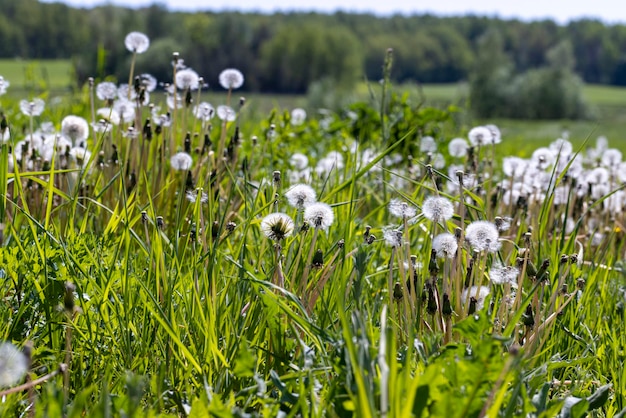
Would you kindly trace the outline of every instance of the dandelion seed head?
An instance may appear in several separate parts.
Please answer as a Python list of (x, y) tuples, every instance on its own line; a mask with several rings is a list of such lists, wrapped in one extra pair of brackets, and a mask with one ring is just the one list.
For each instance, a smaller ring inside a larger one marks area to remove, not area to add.
[[(479, 310), (483, 309), (485, 300), (489, 294), (489, 288), (486, 286), (472, 286), (468, 288), (465, 288), (462, 293), (462, 300), (464, 304), (467, 299), (468, 301), (468, 297), (476, 297), (476, 309)], [(478, 292), (478, 298), (476, 296)]]
[(420, 151), (425, 153), (432, 152), (436, 152), (437, 150), (437, 144), (435, 140), (432, 136), (425, 136), (420, 139)]
[(155, 77), (148, 73), (143, 73), (143, 74), (138, 75), (140, 84), (144, 87), (147, 92), (152, 92), (156, 89), (157, 85), (157, 80)]
[(469, 146), (468, 142), (463, 138), (453, 138), (448, 145), (449, 155), (456, 158), (461, 158), (467, 156), (467, 150)]
[(610, 175), (607, 169), (603, 167), (597, 167), (587, 172), (585, 177), (586, 183), (597, 184), (605, 184), (609, 182)]
[(493, 135), (490, 129), (484, 126), (478, 126), (473, 128), (469, 131), (468, 136), (469, 141), (472, 146), (482, 146), (494, 143), (493, 140)]
[(436, 236), (433, 240), (432, 244), (432, 248), (436, 253), (438, 258), (453, 258), (457, 251), (458, 247), (458, 243), (456, 238), (453, 234), (449, 233), (443, 233)]
[(86, 149), (82, 147), (74, 147), (69, 150), (69, 156), (75, 161), (77, 166), (84, 169), (91, 158), (91, 152)]
[(289, 189), (285, 194), (289, 204), (293, 207), (300, 209), (303, 209), (307, 206), (311, 204), (316, 202), (316, 195), (315, 191), (311, 186), (304, 184), (296, 184)]
[(491, 144), (496, 144), (501, 143), (501, 132), (499, 128), (495, 125), (493, 124), (489, 124), (484, 126), (490, 131), (492, 136), (491, 140)]
[(499, 234), (497, 228), (493, 223), (486, 221), (474, 221), (467, 226), (465, 233), (466, 240), (469, 242), (472, 248), (478, 251), (482, 251), (495, 252), (499, 250), (501, 245), (499, 241)]
[(563, 138), (559, 138), (551, 143), (548, 148), (553, 152), (556, 157), (560, 155), (560, 159), (563, 159), (564, 157), (568, 157), (572, 154), (573, 148), (572, 143), (567, 140)]
[(403, 239), (402, 238), (403, 234), (401, 229), (391, 228), (392, 227), (383, 229), (383, 238), (386, 244), (393, 248), (398, 248), (402, 246)]
[(0, 387), (9, 387), (21, 382), (28, 370), (28, 360), (26, 356), (12, 344), (7, 342), (2, 342), (0, 345)]
[(500, 285), (509, 284), (516, 285), (519, 273), (519, 269), (514, 266), (503, 266), (499, 263), (494, 263), (494, 266), (490, 269), (489, 274), (489, 278), (492, 283), (496, 285)]
[(202, 122), (207, 122), (213, 118), (215, 114), (215, 109), (210, 103), (206, 102), (202, 102), (195, 106), (193, 110), (194, 116), (198, 119), (204, 121)]
[(185, 90), (197, 90), (199, 87), (199, 75), (195, 71), (190, 68), (188, 68), (177, 71), (175, 77), (175, 82), (178, 89)]
[(10, 85), (10, 82), (2, 76), (0, 76), (0, 95), (1, 95), (5, 94), (7, 89)]
[(150, 45), (150, 41), (148, 37), (144, 34), (140, 32), (134, 31), (127, 34), (125, 38), (125, 47), (131, 52), (139, 54), (146, 52)]
[(182, 171), (187, 171), (192, 167), (193, 163), (193, 158), (188, 153), (184, 152), (179, 152), (170, 157), (170, 162), (172, 169)]
[(235, 121), (236, 117), (236, 113), (232, 107), (225, 105), (221, 105), (217, 107), (217, 113), (218, 117), (220, 120), (230, 122)]
[(116, 110), (112, 108), (104, 107), (105, 108), (100, 108), (96, 111), (96, 115), (108, 122), (109, 122), (114, 125), (119, 125), (121, 119), (120, 114)]
[(294, 153), (290, 158), (290, 163), (293, 168), (297, 170), (303, 170), (307, 168), (309, 163), (308, 157), (305, 155), (301, 153)]
[(451, 201), (445, 197), (435, 196), (430, 196), (423, 202), (422, 207), (422, 212), (425, 217), (430, 220), (434, 222), (444, 221), (448, 220), (453, 217), (454, 213), (454, 209)]
[(291, 217), (283, 213), (278, 212), (267, 215), (261, 222), (261, 231), (270, 239), (278, 242), (289, 236), (293, 233), (295, 225)]
[(332, 208), (328, 204), (320, 202), (316, 202), (309, 205), (305, 207), (304, 214), (304, 220), (311, 226), (317, 229), (327, 230), (332, 224), (334, 220), (334, 213)]
[(27, 116), (39, 116), (43, 111), (45, 107), (45, 101), (39, 98), (35, 98), (30, 101), (25, 100), (21, 100), (19, 104), (22, 113)]
[(89, 134), (89, 126), (86, 120), (79, 116), (72, 115), (68, 115), (62, 120), (61, 127), (62, 134), (69, 138), (75, 145), (86, 140)]
[(307, 114), (305, 110), (301, 108), (294, 108), (291, 112), (291, 123), (293, 126), (297, 126), (301, 125), (305, 122), (307, 115)]
[(222, 71), (219, 76), (219, 83), (224, 89), (231, 90), (240, 88), (244, 82), (244, 78), (243, 74), (238, 70), (233, 68), (229, 68)]
[(528, 166), (528, 161), (519, 157), (512, 156), (503, 158), (503, 173), (508, 177), (512, 177), (516, 179), (523, 177), (524, 173), (525, 173)]
[(194, 203), (199, 199), (201, 204), (202, 203), (207, 203), (208, 201), (208, 194), (201, 189), (198, 189), (194, 190), (188, 190), (186, 193), (186, 198), (189, 202)]
[(126, 123), (133, 122), (135, 118), (136, 112), (136, 107), (133, 102), (126, 99), (125, 96), (120, 96), (120, 98), (113, 103), (113, 109), (118, 113), (120, 120)]
[(388, 207), (389, 213), (393, 216), (398, 217), (403, 219), (407, 219), (416, 216), (416, 207), (406, 202), (399, 199), (394, 198), (389, 202)]
[(105, 81), (97, 84), (96, 89), (96, 96), (101, 100), (111, 101), (115, 100), (118, 96), (118, 88), (113, 82), (109, 82)]
[(545, 170), (553, 164), (555, 160), (555, 156), (553, 152), (549, 148), (545, 147), (540, 147), (533, 152), (531, 159), (531, 164), (535, 167), (541, 170)]
[(602, 153), (601, 162), (604, 166), (612, 170), (617, 168), (617, 167), (622, 161), (622, 154), (620, 150), (614, 149), (607, 149)]

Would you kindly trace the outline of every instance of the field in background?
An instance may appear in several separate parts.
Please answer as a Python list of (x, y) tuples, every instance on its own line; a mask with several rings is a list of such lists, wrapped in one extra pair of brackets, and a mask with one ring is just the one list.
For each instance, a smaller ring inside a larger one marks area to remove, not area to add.
[(45, 91), (49, 90), (55, 92), (69, 91), (74, 83), (72, 64), (70, 60), (32, 60), (10, 59), (0, 59), (0, 75), (11, 82), (10, 92), (14, 94), (19, 94), (23, 93)]

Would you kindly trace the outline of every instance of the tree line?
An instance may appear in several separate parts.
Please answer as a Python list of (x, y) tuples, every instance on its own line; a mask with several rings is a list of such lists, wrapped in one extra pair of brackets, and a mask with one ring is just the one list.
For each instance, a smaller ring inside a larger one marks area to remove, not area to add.
[(40, 3), (36, 0), (0, 0), (0, 58), (72, 58), (78, 81), (112, 75), (123, 81), (127, 75), (131, 56), (124, 46), (124, 36), (133, 29), (147, 34), (151, 40), (150, 50), (138, 57), (137, 67), (163, 81), (171, 80), (171, 55), (175, 51), (211, 83), (222, 69), (235, 66), (246, 75), (245, 89), (249, 91), (284, 93), (303, 93), (314, 80), (327, 79), (344, 84), (364, 79), (375, 80), (380, 78), (383, 55), (389, 47), (395, 51), (391, 78), (397, 82), (441, 83), (468, 80), (485, 58), (480, 49), (486, 35), (497, 36), (503, 52), (508, 58), (510, 71), (521, 74), (533, 69), (558, 65), (548, 55), (549, 51), (566, 41), (571, 46), (573, 63), (566, 63), (584, 82), (620, 85), (626, 85), (626, 25), (606, 24), (600, 21), (583, 19), (560, 25), (551, 20), (529, 22), (480, 16), (444, 17), (426, 15), (378, 17), (373, 15), (343, 13), (325, 14), (309, 13), (265, 14), (226, 12), (176, 13), (159, 4), (137, 9), (108, 5), (89, 9), (72, 7), (59, 3)]

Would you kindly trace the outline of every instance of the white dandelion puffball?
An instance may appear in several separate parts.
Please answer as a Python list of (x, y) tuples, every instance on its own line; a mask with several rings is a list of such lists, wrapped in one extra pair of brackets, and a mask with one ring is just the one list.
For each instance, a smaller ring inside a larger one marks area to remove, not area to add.
[(448, 220), (453, 217), (454, 213), (454, 209), (452, 204), (450, 200), (444, 197), (430, 196), (423, 203), (422, 208), (422, 212), (424, 217), (432, 221), (437, 222), (441, 220)]
[(43, 112), (45, 105), (44, 99), (36, 98), (31, 101), (25, 100), (21, 100), (19, 106), (20, 104), (20, 109), (23, 114), (27, 116), (39, 116)]
[(127, 100), (125, 96), (121, 96), (120, 99), (116, 100), (113, 105), (113, 109), (119, 114), (120, 122), (126, 122), (126, 123), (134, 121), (136, 114), (136, 108), (135, 104), (131, 101)]
[(438, 235), (433, 239), (432, 248), (436, 253), (438, 258), (453, 258), (456, 254), (458, 247), (458, 243), (456, 238), (453, 234), (449, 233), (443, 233)]
[(7, 80), (2, 76), (0, 76), (0, 95), (2, 95), (6, 93), (6, 89), (10, 86), (10, 82)]
[(155, 90), (157, 86), (157, 80), (155, 77), (148, 73), (144, 73), (138, 76), (141, 85), (145, 88), (147, 92), (151, 92)]
[(386, 244), (393, 248), (397, 248), (402, 246), (402, 230), (393, 228), (387, 228), (383, 230), (383, 237)]
[(448, 145), (449, 155), (456, 158), (461, 158), (466, 156), (469, 145), (465, 139), (461, 138), (453, 138)]
[(128, 34), (125, 38), (125, 45), (127, 49), (131, 52), (135, 53), (140, 54), (144, 53), (148, 48), (150, 44), (149, 38), (144, 34), (140, 32), (134, 31)]
[(432, 136), (425, 136), (420, 139), (420, 151), (425, 153), (432, 152), (436, 152), (437, 150), (437, 144), (435, 140)]
[(235, 121), (236, 117), (236, 112), (229, 106), (225, 105), (221, 105), (217, 107), (217, 113), (218, 117), (220, 120), (230, 122)]
[(12, 344), (7, 342), (2, 342), (0, 345), (0, 387), (9, 387), (21, 382), (28, 370), (28, 359), (23, 353)]
[(240, 88), (244, 82), (244, 77), (242, 73), (238, 70), (233, 68), (229, 68), (222, 71), (219, 76), (219, 83), (224, 89), (231, 90)]
[(202, 120), (203, 122), (207, 122), (213, 118), (215, 114), (215, 110), (211, 104), (207, 102), (202, 102), (193, 108), (193, 112), (194, 116), (198, 119)]
[(399, 199), (391, 199), (388, 205), (388, 209), (390, 214), (396, 217), (404, 219), (405, 218), (411, 218), (415, 216), (417, 211), (415, 207), (406, 202)]
[(96, 86), (96, 96), (101, 100), (114, 101), (118, 96), (118, 88), (114, 83), (105, 81), (100, 83)]
[(305, 207), (304, 216), (305, 221), (311, 226), (317, 229), (322, 229), (327, 230), (332, 224), (334, 220), (334, 213), (332, 209), (329, 204), (318, 202), (317, 203), (313, 203)]
[(305, 122), (307, 115), (306, 111), (304, 109), (300, 108), (294, 108), (291, 112), (291, 124), (295, 126), (297, 126), (301, 125)]
[(495, 252), (499, 250), (501, 245), (499, 241), (499, 233), (495, 224), (487, 221), (474, 221), (467, 226), (465, 233), (466, 240), (469, 242), (472, 248), (478, 251), (482, 251)]
[(184, 152), (180, 152), (175, 154), (170, 158), (170, 162), (171, 166), (174, 170), (185, 171), (189, 170), (192, 166), (193, 162), (192, 156)]
[(468, 296), (476, 299), (476, 309), (479, 310), (483, 309), (485, 300), (489, 293), (489, 288), (486, 286), (473, 286), (464, 289), (462, 293), (462, 301), (464, 304), (467, 299), (468, 301)]
[(267, 215), (261, 222), (261, 230), (266, 236), (268, 238), (278, 242), (289, 236), (293, 233), (295, 225), (291, 217), (284, 213), (277, 212)]
[(76, 145), (81, 142), (86, 140), (89, 134), (89, 126), (86, 120), (79, 116), (72, 115), (68, 115), (62, 120), (61, 127), (61, 133), (71, 140)]
[(290, 158), (290, 163), (293, 168), (297, 170), (303, 170), (307, 168), (309, 163), (308, 158), (307, 156), (301, 153), (294, 153)]
[(494, 266), (490, 269), (489, 274), (489, 278), (492, 283), (496, 285), (502, 285), (507, 284), (516, 285), (519, 272), (519, 268), (512, 266), (503, 266), (498, 263), (494, 263)]
[(197, 90), (199, 87), (199, 75), (193, 69), (188, 68), (181, 70), (177, 71), (175, 78), (176, 87), (182, 90)]
[(299, 209), (303, 209), (307, 206), (311, 204), (316, 202), (316, 195), (315, 191), (311, 186), (304, 184), (297, 184), (292, 187), (285, 193), (285, 197), (287, 198), (288, 202), (291, 206)]
[(471, 129), (468, 134), (468, 138), (472, 146), (482, 146), (494, 143), (492, 131), (488, 128), (484, 126), (478, 126)]

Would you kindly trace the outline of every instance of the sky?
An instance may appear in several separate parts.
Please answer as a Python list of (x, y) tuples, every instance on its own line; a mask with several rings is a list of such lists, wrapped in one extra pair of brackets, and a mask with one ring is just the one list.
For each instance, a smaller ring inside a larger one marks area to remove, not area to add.
[[(420, 0), (234, 0), (159, 0), (155, 2), (166, 5), (169, 9), (190, 11), (199, 10), (221, 11), (222, 10), (257, 11), (269, 13), (276, 11), (306, 11), (333, 12), (339, 10), (350, 12), (372, 13), (380, 15), (389, 15), (397, 13), (412, 14), (434, 13), (440, 15), (457, 15), (472, 14), (529, 20), (549, 18), (561, 23), (566, 23), (571, 20), (585, 17), (598, 18), (607, 23), (626, 23), (626, 2), (617, 0), (596, 0), (591, 2), (582, 0), (439, 0), (432, 1)], [(109, 3), (131, 7), (139, 7), (153, 4), (156, 0), (43, 0), (47, 2), (60, 1), (76, 6), (85, 7)]]

